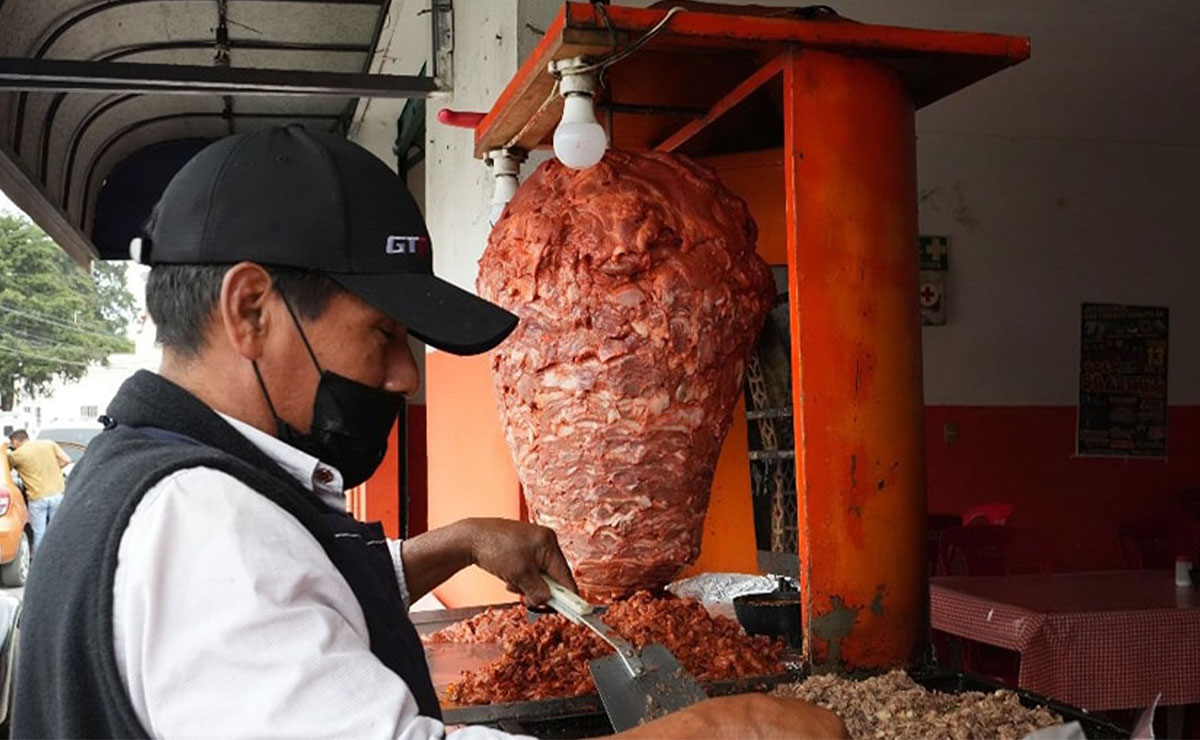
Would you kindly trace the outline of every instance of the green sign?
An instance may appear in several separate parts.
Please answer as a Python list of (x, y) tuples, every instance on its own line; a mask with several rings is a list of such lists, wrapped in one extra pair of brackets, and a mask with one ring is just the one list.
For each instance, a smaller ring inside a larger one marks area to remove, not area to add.
[(948, 238), (944, 236), (932, 235), (921, 235), (919, 240), (920, 270), (929, 270), (944, 271), (948, 269)]

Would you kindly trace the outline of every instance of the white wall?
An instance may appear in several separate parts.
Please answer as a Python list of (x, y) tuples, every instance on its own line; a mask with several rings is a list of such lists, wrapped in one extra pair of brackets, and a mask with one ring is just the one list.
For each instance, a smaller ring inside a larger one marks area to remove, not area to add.
[(1200, 344), (1196, 343), (1200, 304), (1190, 274), (1200, 271), (1200, 255), (1194, 246), (1200, 231), (1191, 215), (1200, 211), (1200, 50), (1192, 38), (1200, 25), (1200, 4), (1187, 0), (1150, 0), (1133, 4), (1108, 0), (1009, 0), (994, 2), (847, 0), (836, 5), (841, 13), (860, 20), (909, 26), (1019, 34), (1031, 37), (1031, 59), (922, 110), (917, 118), (921, 231), (951, 235), (947, 326), (924, 328), (925, 394), (928, 404), (1017, 405), (1073, 405), (1077, 402), (1080, 305), (1083, 301), (1167, 305), (1171, 310), (1169, 401), (1173, 404), (1200, 404)]
[(1170, 310), (1169, 401), (1174, 404), (1200, 403), (1200, 292), (1195, 275), (1200, 271), (1197, 217), (1200, 210), (1200, 148), (1116, 142), (1011, 139), (924, 134), (919, 148), (922, 232), (951, 235), (947, 325), (923, 329), (927, 404), (1075, 405), (1078, 395), (1080, 303), (1103, 302), (1169, 306)]
[(491, 178), (482, 161), (473, 158), (474, 142), (472, 130), (447, 128), (435, 119), (440, 107), (466, 111), (487, 111), (519, 66), (518, 59), (531, 50), (541, 37), (525, 25), (543, 29), (559, 5), (549, 0), (459, 0), (455, 5), (454, 91), (451, 96), (431, 101), (427, 111), (426, 186), (426, 211), (433, 241), (435, 272), (469, 291), (474, 291), (478, 260), (482, 254), (490, 228), (487, 219), (492, 190)]

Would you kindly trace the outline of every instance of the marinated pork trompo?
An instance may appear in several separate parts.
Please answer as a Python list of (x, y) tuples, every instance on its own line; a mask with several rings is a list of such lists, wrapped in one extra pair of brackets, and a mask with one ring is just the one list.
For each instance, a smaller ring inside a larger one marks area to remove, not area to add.
[(529, 508), (537, 522), (555, 530), (583, 591), (597, 598), (611, 598), (660, 587), (697, 556), (713, 473), (740, 389), (746, 360), (774, 298), (770, 269), (755, 252), (756, 227), (744, 202), (724, 188), (708, 168), (676, 155), (610, 151), (601, 164), (581, 172), (547, 161), (525, 182), (494, 229), (480, 263), (478, 292), (521, 316), (514, 334), (492, 354), (492, 371), (503, 423)]

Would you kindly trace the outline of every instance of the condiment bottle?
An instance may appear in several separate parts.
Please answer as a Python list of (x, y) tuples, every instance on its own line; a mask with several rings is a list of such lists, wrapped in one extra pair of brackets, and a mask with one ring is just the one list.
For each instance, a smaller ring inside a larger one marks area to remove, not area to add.
[(1192, 561), (1186, 556), (1180, 555), (1176, 558), (1174, 579), (1176, 587), (1187, 587), (1191, 585), (1189, 572), (1193, 566)]

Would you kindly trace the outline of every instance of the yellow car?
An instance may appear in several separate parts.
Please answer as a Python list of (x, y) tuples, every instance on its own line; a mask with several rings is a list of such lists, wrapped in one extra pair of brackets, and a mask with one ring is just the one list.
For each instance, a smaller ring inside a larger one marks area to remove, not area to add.
[(32, 532), (25, 500), (13, 479), (6, 455), (0, 451), (0, 585), (7, 587), (17, 587), (24, 586), (28, 574), (31, 557)]

